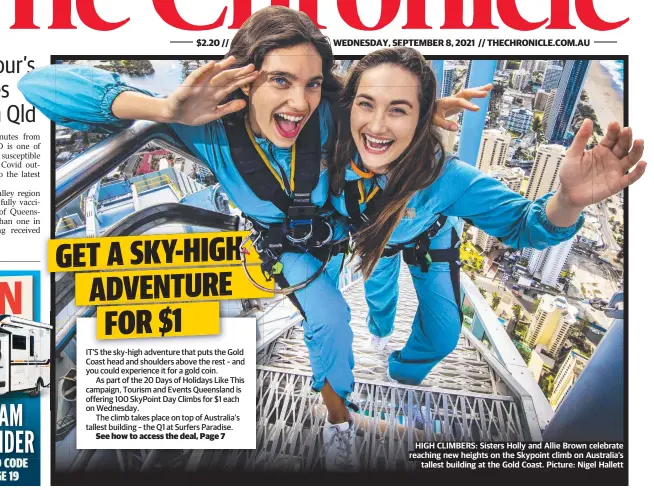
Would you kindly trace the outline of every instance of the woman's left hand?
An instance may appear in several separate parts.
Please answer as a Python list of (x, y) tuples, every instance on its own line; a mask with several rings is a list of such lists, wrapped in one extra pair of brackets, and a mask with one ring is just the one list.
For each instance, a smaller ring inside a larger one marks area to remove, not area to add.
[(437, 109), (432, 121), (434, 125), (449, 131), (454, 131), (458, 130), (458, 124), (452, 121), (446, 119), (464, 110), (469, 110), (475, 112), (479, 110), (479, 107), (472, 103), (470, 99), (477, 98), (486, 98), (493, 86), (491, 83), (484, 86), (466, 89), (459, 91), (456, 95), (442, 98), (437, 100)]
[(646, 162), (641, 160), (644, 148), (644, 140), (638, 139), (632, 142), (633, 137), (631, 128), (621, 128), (616, 121), (609, 124), (605, 137), (590, 151), (584, 150), (593, 131), (593, 122), (587, 118), (582, 124), (565, 156), (559, 172), (560, 184), (558, 191), (562, 204), (573, 209), (581, 209), (590, 204), (596, 203), (619, 192), (642, 177), (646, 168)]

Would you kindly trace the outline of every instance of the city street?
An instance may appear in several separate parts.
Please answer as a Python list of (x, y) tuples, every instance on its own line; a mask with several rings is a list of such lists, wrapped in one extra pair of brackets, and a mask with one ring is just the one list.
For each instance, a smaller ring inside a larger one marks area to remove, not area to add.
[(608, 220), (609, 212), (605, 203), (602, 201), (599, 206), (601, 210), (601, 213), (599, 213), (599, 218), (605, 243), (611, 250), (618, 251), (620, 250), (620, 248), (616, 241), (611, 228), (610, 224)]

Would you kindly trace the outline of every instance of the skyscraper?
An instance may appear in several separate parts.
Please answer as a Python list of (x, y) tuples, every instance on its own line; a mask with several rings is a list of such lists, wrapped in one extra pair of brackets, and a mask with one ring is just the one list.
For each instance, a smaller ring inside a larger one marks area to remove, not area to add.
[(554, 410), (556, 410), (581, 374), (588, 362), (588, 359), (575, 350), (571, 350), (566, 357), (554, 380), (553, 389), (552, 394), (550, 398), (550, 402)]
[[(458, 138), (458, 131), (449, 131), (439, 128), (439, 133), (441, 138), (441, 142), (446, 152), (450, 153), (454, 153), (455, 144)], [(448, 121), (457, 122), (458, 124), (459, 115), (455, 115), (447, 118)]]
[(558, 143), (564, 141), (577, 106), (581, 94), (582, 88), (590, 67), (590, 60), (567, 60), (564, 67), (558, 87), (557, 92), (548, 120), (545, 137), (549, 143), (555, 142)]
[(487, 174), (491, 166), (496, 165), (505, 165), (507, 152), (510, 144), (511, 138), (509, 134), (496, 129), (483, 130), (482, 139), (478, 156), (476, 162), (476, 167)]
[(475, 228), (473, 232), (474, 244), (479, 247), (484, 253), (488, 253), (495, 246), (499, 243), (497, 238), (489, 235), (481, 229)]
[(443, 79), (441, 87), (441, 93), (440, 97), (447, 97), (452, 95), (452, 91), (454, 87), (454, 82), (456, 73), (456, 69), (454, 64), (446, 61), (443, 67)]
[(545, 91), (548, 92), (553, 89), (557, 88), (564, 68), (557, 64), (553, 61), (550, 61), (547, 66), (544, 76), (543, 84), (541, 88)]
[(464, 85), (464, 88), (468, 88), (469, 86), (470, 77), (472, 65), (472, 61), (471, 59), (468, 63), (467, 68), (466, 77)]
[(549, 96), (549, 94), (543, 90), (538, 90), (536, 94), (534, 102), (534, 106), (533, 106), (535, 111), (544, 111), (546, 107)]
[(520, 66), (520, 70), (523, 70), (528, 72), (531, 74), (534, 70), (536, 64), (536, 60), (522, 60)]
[(526, 336), (526, 341), (529, 346), (533, 348), (538, 344), (542, 344), (546, 347), (548, 355), (553, 358), (557, 358), (560, 350), (563, 346), (570, 328), (576, 320), (577, 308), (569, 304), (566, 298), (562, 296), (558, 296), (554, 297), (546, 293), (542, 298), (534, 315)]
[(575, 237), (551, 247), (541, 250), (534, 249), (528, 264), (528, 271), (543, 284), (553, 287), (559, 287), (558, 279), (563, 268), (571, 251)]
[(560, 145), (549, 145), (541, 144), (538, 148), (531, 171), (528, 185), (525, 197), (533, 201), (542, 196), (557, 189), (560, 183), (559, 170), (562, 161), (565, 156), (566, 148)]
[(544, 131), (547, 127), (547, 122), (553, 105), (556, 98), (557, 89), (552, 89), (549, 94), (545, 106), (545, 108), (542, 119), (542, 124)]
[(512, 73), (511, 78), (511, 82), (514, 88), (518, 90), (523, 90), (531, 79), (531, 73), (528, 71), (520, 69), (522, 70), (517, 70)]
[(535, 66), (534, 67), (534, 71), (536, 71), (544, 73), (546, 70), (548, 65), (548, 61), (546, 60), (536, 60)]

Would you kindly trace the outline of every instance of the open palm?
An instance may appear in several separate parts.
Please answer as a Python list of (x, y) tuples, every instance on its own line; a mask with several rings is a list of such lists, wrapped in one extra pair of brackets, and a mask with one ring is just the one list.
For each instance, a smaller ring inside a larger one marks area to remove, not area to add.
[[(560, 180), (560, 191), (568, 205), (581, 208), (600, 201), (618, 192), (639, 179), (645, 171), (646, 163), (640, 160), (643, 154), (644, 140), (632, 141), (632, 132), (630, 128), (620, 129), (618, 122), (611, 122), (603, 140), (590, 151), (584, 150), (593, 131), (593, 122), (587, 119), (582, 124), (565, 156), (559, 172)], [(629, 172), (634, 165), (633, 171)]]
[(239, 99), (231, 101), (221, 105), (222, 101), (233, 91), (252, 83), (258, 75), (252, 64), (244, 67), (229, 69), (236, 61), (234, 57), (230, 57), (217, 63), (212, 61), (192, 72), (184, 81), (166, 100), (168, 117), (171, 121), (182, 124), (194, 126), (204, 124), (220, 118), (227, 114), (241, 110), (246, 106), (245, 100)]

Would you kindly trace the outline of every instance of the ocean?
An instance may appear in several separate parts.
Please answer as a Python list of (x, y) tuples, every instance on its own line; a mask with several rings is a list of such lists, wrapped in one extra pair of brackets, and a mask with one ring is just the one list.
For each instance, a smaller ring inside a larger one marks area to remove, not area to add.
[(623, 93), (624, 87), (624, 60), (603, 60), (599, 62), (603, 68), (608, 72), (612, 79), (612, 84), (614, 88), (621, 93)]

